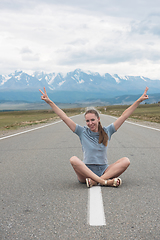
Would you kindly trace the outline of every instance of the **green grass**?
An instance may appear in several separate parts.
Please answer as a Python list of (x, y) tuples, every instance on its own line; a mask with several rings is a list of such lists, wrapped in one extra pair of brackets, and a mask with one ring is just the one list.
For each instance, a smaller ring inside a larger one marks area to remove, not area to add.
[[(31, 125), (35, 125), (37, 124), (50, 122), (55, 120), (58, 118), (56, 114), (51, 110), (30, 110), (26, 111), (12, 111), (0, 112), (0, 131), (11, 130), (12, 130)], [(157, 104), (141, 104), (134, 112), (131, 116), (131, 118), (138, 119), (140, 120), (153, 122), (160, 123), (160, 105), (159, 103)], [(117, 117), (121, 115), (125, 109), (129, 107), (128, 105), (111, 105), (113, 106), (109, 106), (97, 107), (97, 108), (101, 113), (110, 115), (114, 116), (118, 116)], [(71, 108), (69, 109), (63, 109), (69, 117), (70, 116), (76, 115), (82, 113), (86, 112), (85, 111), (85, 108)]]
[[(156, 103), (158, 104), (140, 104), (138, 107), (130, 117), (131, 118), (140, 120), (153, 122), (160, 123), (160, 103)], [(129, 107), (128, 105), (112, 105), (114, 106), (109, 106), (97, 107), (97, 108), (101, 113), (110, 115), (119, 117), (123, 112), (123, 111)]]
[[(27, 126), (31, 125), (35, 125), (37, 124), (50, 122), (55, 120), (58, 118), (56, 114), (51, 110), (31, 110), (27, 111), (12, 111), (0, 112), (0, 130), (12, 130)], [(68, 116), (70, 116), (78, 114), (85, 111), (85, 109), (79, 108), (75, 108), (73, 109), (64, 109), (64, 110)]]

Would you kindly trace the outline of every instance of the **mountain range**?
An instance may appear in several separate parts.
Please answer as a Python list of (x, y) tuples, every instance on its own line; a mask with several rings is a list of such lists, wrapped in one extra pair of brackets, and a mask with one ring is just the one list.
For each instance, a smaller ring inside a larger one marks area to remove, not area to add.
[(36, 72), (30, 75), (22, 71), (16, 71), (8, 75), (0, 75), (0, 103), (9, 102), (40, 102), (40, 94), (38, 90), (43, 88), (45, 86), (48, 94), (51, 99), (56, 102), (63, 103), (78, 103), (83, 102), (98, 103), (98, 101), (101, 106), (103, 103), (114, 104), (122, 104), (126, 103), (130, 104), (138, 97), (142, 94), (146, 86), (150, 87), (149, 88), (149, 93), (151, 97), (148, 103), (154, 102), (158, 102), (160, 99), (160, 80), (152, 80), (148, 78), (141, 76), (121, 76), (116, 74), (112, 75), (108, 73), (101, 75), (96, 72), (85, 72), (80, 69), (77, 69), (73, 71), (65, 74), (59, 73), (52, 73)]

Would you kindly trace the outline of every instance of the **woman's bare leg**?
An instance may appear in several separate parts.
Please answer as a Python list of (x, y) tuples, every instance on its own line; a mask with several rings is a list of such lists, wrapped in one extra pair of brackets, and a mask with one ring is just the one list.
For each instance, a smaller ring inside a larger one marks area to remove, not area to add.
[[(129, 158), (125, 157), (118, 160), (118, 161), (110, 165), (109, 166), (104, 173), (100, 178), (105, 179), (103, 180), (107, 180), (107, 185), (109, 186), (113, 186), (114, 180), (114, 178), (116, 178), (120, 176), (128, 167), (130, 164)], [(96, 183), (92, 178), (91, 183), (94, 185), (98, 184)], [(119, 183), (120, 185), (120, 182)]]
[(72, 158), (71, 156), (70, 162), (73, 168), (77, 175), (79, 181), (83, 183), (85, 183), (86, 179), (87, 178), (91, 178), (94, 182), (95, 185), (97, 182), (101, 184), (101, 185), (105, 185), (105, 180), (102, 178), (101, 178), (91, 171), (78, 157), (74, 156)]
[[(110, 165), (109, 166), (106, 170), (105, 173), (100, 177), (105, 180), (112, 179), (119, 177), (129, 166), (130, 164), (130, 160), (126, 157), (120, 159), (114, 163)], [(111, 181), (108, 181), (109, 184), (107, 185), (113, 184), (113, 179), (111, 183)]]

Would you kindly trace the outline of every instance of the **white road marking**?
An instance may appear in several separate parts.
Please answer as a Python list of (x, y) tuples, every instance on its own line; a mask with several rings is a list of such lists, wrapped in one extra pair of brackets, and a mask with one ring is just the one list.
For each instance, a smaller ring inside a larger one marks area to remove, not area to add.
[[(63, 121), (62, 120), (52, 123), (48, 124), (32, 129), (21, 132), (20, 132), (10, 135), (3, 137), (0, 138), (0, 140), (1, 140), (12, 137), (22, 134), (36, 130), (46, 127), (47, 127), (51, 125), (56, 124)], [(153, 130), (160, 131), (160, 129), (153, 128), (148, 126), (142, 125), (127, 121), (124, 122), (135, 125), (146, 128)], [(118, 118), (110, 115), (102, 114), (103, 115), (111, 117), (115, 119), (116, 119)], [(71, 118), (78, 116), (79, 115), (74, 115), (76, 116), (72, 116)]]
[[(125, 123), (127, 123), (138, 126), (145, 128), (147, 128), (153, 130), (160, 131), (160, 129), (155, 128), (144, 125), (139, 124), (131, 122), (126, 120)], [(110, 115), (103, 114), (104, 116), (108, 116), (115, 119), (119, 119), (118, 118)]]
[(106, 225), (104, 210), (103, 203), (101, 188), (100, 186), (95, 186), (91, 188), (89, 188), (88, 207), (88, 221), (89, 225), (94, 226), (101, 226)]
[[(56, 124), (62, 122), (62, 120), (55, 122), (49, 124), (43, 125), (39, 127), (31, 129), (21, 132), (20, 132), (10, 135), (3, 137), (0, 138), (0, 140), (1, 140), (12, 137), (23, 134), (29, 132), (40, 129), (45, 127), (49, 127), (48, 126)], [(77, 116), (79, 115), (74, 115), (76, 116), (69, 117), (72, 118)]]
[[(104, 211), (102, 195), (101, 188), (100, 186), (95, 186), (89, 189), (88, 212), (88, 219), (89, 225), (94, 226), (101, 226), (106, 225), (106, 223)], [(12, 137), (29, 132), (53, 125), (59, 123), (63, 121), (61, 120), (59, 121), (48, 124), (32, 129), (27, 130), (22, 132), (20, 132), (7, 136), (0, 138), (0, 140), (1, 140)], [(142, 125), (127, 121), (124, 121), (127, 123), (150, 129), (158, 131), (160, 131), (160, 129), (158, 129)], [(116, 117), (108, 115), (109, 117), (113, 117), (111, 118), (117, 119)], [(73, 116), (70, 118), (75, 117), (79, 115), (77, 115)], [(103, 115), (107, 116), (107, 115), (103, 114)]]
[(12, 137), (22, 134), (36, 130), (46, 127), (47, 127), (54, 124), (61, 122), (63, 121), (61, 120), (53, 123), (48, 124), (35, 128), (31, 129), (21, 132), (20, 132), (10, 135), (0, 138), (0, 140), (1, 140)]
[(147, 126), (134, 123), (127, 121), (124, 122), (135, 125), (146, 128), (153, 130), (160, 131), (160, 129), (155, 128)]

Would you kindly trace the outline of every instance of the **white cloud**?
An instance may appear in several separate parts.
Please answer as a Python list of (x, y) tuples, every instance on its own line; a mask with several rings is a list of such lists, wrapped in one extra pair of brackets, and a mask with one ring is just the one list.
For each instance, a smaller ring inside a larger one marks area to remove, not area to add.
[(31, 54), (33, 52), (27, 47), (23, 47), (20, 51), (21, 54)]
[(159, 21), (160, 11), (160, 2), (157, 0), (153, 1), (149, 0), (133, 1), (135, 2), (124, 0), (120, 1), (116, 0), (111, 1), (105, 0), (100, 1), (96, 0), (80, 1), (67, 0), (69, 1), (59, 0), (60, 1), (42, 0), (20, 0), (22, 1), (14, 0), (10, 1), (1, 0), (0, 5), (0, 74), (6, 74), (18, 69), (26, 71), (67, 72), (81, 67), (85, 71), (89, 70), (104, 73), (108, 72), (112, 74), (133, 75), (142, 75), (147, 77), (160, 79), (159, 65), (160, 63), (160, 47), (159, 43), (160, 33)]

